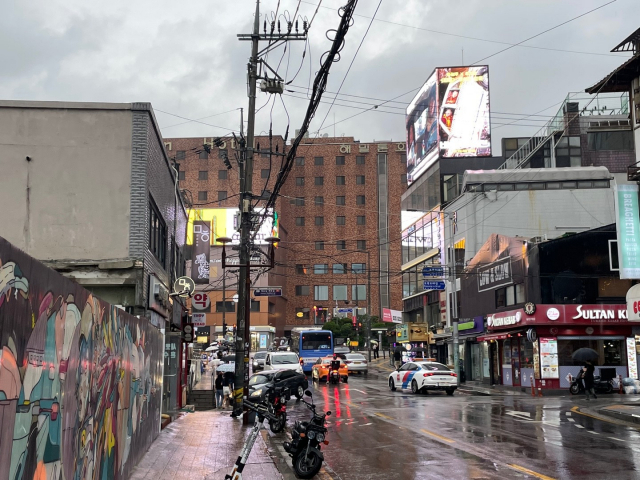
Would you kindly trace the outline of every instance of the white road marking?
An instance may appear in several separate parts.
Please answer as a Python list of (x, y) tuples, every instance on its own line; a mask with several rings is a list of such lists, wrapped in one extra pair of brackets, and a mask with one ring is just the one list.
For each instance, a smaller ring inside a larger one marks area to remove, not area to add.
[(580, 429), (586, 428), (581, 425), (577, 424), (574, 423), (574, 427), (575, 426), (578, 428), (582, 428)]
[(572, 412), (567, 411), (567, 412), (564, 413), (569, 417), (570, 417)]
[(571, 418), (568, 418), (568, 421), (573, 422), (575, 422), (575, 419)]
[(592, 431), (588, 431), (589, 433), (594, 434), (600, 434), (598, 432)]
[(367, 395), (367, 393), (363, 391), (357, 389), (351, 388), (349, 389), (352, 390), (353, 390), (361, 393)]
[(366, 423), (368, 424), (359, 425), (361, 426), (365, 426), (372, 425), (372, 423)]
[(608, 437), (609, 439), (618, 441), (625, 442), (625, 440), (613, 437)]

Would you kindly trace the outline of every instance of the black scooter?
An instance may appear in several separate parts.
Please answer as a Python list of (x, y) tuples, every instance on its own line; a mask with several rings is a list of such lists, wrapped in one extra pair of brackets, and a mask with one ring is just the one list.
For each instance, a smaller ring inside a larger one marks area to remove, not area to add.
[[(313, 418), (308, 422), (296, 422), (292, 431), (292, 438), (291, 442), (284, 442), (284, 449), (292, 458), (293, 468), (298, 478), (307, 479), (313, 478), (321, 469), (324, 458), (320, 445), (321, 443), (328, 444), (326, 439), (327, 429), (325, 426), (325, 418), (331, 414), (330, 410), (321, 415), (317, 414), (315, 404), (306, 402), (303, 398), (303, 402), (313, 413)], [(312, 393), (308, 389), (305, 393), (306, 396), (312, 397)]]
[[(600, 393), (612, 393), (614, 389), (612, 380), (606, 381), (607, 380), (602, 380), (600, 376), (594, 376), (594, 388), (595, 392)], [(583, 377), (585, 372), (581, 369), (575, 378), (574, 376), (571, 384), (570, 389), (571, 394), (576, 395), (585, 393), (585, 390)]]

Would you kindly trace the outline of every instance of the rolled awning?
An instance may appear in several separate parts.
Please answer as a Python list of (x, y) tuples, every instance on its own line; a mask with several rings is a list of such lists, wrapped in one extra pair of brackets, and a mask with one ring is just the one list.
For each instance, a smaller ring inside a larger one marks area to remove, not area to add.
[(518, 333), (522, 333), (524, 331), (520, 329), (519, 330), (515, 330), (503, 332), (488, 334), (480, 336), (475, 339), (478, 341), (484, 341), (499, 340), (506, 339)]

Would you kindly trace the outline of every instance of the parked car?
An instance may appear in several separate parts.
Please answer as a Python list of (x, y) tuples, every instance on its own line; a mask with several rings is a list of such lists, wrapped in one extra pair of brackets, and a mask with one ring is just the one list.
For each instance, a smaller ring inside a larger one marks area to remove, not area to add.
[(393, 391), (397, 389), (411, 389), (412, 393), (416, 394), (430, 390), (444, 390), (449, 395), (453, 395), (457, 387), (457, 375), (450, 369), (446, 366), (440, 363), (427, 361), (428, 362), (410, 362), (406, 363), (398, 370), (390, 373), (388, 379), (389, 388)]
[(264, 364), (264, 371), (281, 370), (294, 370), (302, 374), (303, 372), (302, 367), (300, 364), (300, 360), (297, 354), (293, 352), (268, 352)]
[(305, 390), (308, 388), (308, 381), (305, 375), (292, 370), (280, 370), (278, 371), (265, 371), (252, 375), (249, 380), (249, 399), (252, 401), (262, 401), (266, 392), (270, 387), (281, 388), (288, 388), (291, 395), (299, 399), (303, 398)]
[(368, 370), (368, 363), (364, 355), (356, 353), (346, 354), (345, 364), (347, 365), (349, 373), (354, 372), (359, 372), (367, 374)]
[[(313, 366), (312, 369), (312, 377), (314, 380), (323, 381), (321, 380), (329, 381), (329, 370), (334, 357), (325, 357), (323, 358), (319, 358)], [(344, 363), (344, 360), (340, 360), (340, 366), (339, 370), (340, 376), (343, 382), (348, 382), (348, 369), (346, 363)]]
[(268, 352), (264, 351), (258, 351), (260, 352), (256, 352), (253, 358), (253, 372), (264, 369), (265, 360)]

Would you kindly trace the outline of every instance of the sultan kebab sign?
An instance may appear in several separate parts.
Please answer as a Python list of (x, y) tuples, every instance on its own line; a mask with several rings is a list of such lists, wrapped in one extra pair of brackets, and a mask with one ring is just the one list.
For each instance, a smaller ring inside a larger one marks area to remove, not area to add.
[(608, 325), (625, 324), (629, 323), (626, 305), (536, 305), (535, 313), (529, 315), (522, 309), (491, 314), (487, 316), (488, 331), (521, 328), (539, 325)]

